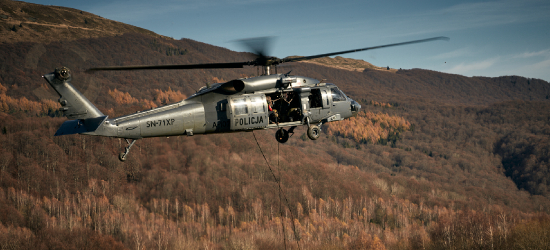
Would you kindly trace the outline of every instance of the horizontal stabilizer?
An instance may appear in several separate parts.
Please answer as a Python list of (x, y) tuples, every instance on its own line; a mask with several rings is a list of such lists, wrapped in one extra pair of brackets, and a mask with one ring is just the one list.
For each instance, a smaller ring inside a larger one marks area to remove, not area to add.
[(101, 125), (107, 118), (109, 116), (102, 116), (94, 118), (80, 119), (65, 121), (57, 131), (54, 136), (76, 134), (83, 133), (92, 132), (98, 129)]

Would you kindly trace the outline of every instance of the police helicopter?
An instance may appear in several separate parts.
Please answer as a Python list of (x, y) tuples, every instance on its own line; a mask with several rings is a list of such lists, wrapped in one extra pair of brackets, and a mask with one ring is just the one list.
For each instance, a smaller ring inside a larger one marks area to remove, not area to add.
[(124, 138), (128, 144), (119, 155), (120, 161), (125, 161), (131, 148), (141, 138), (232, 132), (262, 129), (277, 129), (275, 136), (278, 142), (285, 143), (298, 125), (308, 125), (307, 136), (314, 141), (320, 137), (322, 123), (338, 121), (351, 117), (359, 112), (361, 105), (344, 94), (336, 85), (306, 77), (287, 74), (270, 74), (270, 68), (283, 63), (295, 62), (368, 50), (438, 40), (450, 40), (446, 37), (431, 38), (323, 54), (300, 57), (289, 57), (281, 59), (265, 55), (265, 49), (254, 45), (259, 43), (248, 43), (257, 56), (255, 60), (244, 62), (174, 65), (119, 66), (90, 68), (89, 72), (105, 70), (194, 69), (239, 68), (246, 66), (258, 66), (263, 68), (263, 76), (237, 79), (222, 83), (207, 85), (186, 99), (179, 102), (115, 118), (108, 118), (71, 84), (71, 71), (65, 67), (58, 68), (53, 72), (43, 76), (59, 95), (60, 109), (69, 120), (64, 122), (54, 136), (77, 134)]

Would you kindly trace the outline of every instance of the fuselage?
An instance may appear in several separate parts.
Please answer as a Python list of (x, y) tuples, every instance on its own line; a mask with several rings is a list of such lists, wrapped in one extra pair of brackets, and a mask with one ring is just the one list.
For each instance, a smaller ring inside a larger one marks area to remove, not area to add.
[[(321, 83), (317, 80), (305, 77), (278, 75), (271, 75), (235, 80), (225, 83), (219, 83), (202, 89), (185, 100), (180, 102), (161, 107), (107, 120), (95, 131), (86, 134), (118, 137), (122, 138), (137, 139), (151, 137), (233, 132), (257, 129), (264, 129), (314, 124), (341, 120), (350, 117), (360, 109), (360, 105), (348, 97), (333, 84), (327, 83)], [(276, 113), (275, 119), (272, 113)]]

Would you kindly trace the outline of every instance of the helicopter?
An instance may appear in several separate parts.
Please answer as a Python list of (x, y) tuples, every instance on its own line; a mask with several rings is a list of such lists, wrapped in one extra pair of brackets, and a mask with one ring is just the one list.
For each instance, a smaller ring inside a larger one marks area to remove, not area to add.
[(53, 72), (43, 76), (60, 97), (58, 101), (61, 105), (60, 111), (70, 120), (64, 122), (56, 132), (55, 136), (77, 134), (124, 138), (128, 144), (119, 155), (119, 160), (124, 162), (136, 141), (143, 138), (232, 132), (247, 131), (262, 129), (276, 129), (275, 138), (280, 143), (286, 143), (297, 126), (307, 126), (307, 136), (313, 141), (320, 137), (322, 124), (342, 120), (356, 115), (361, 110), (361, 105), (347, 96), (334, 84), (307, 77), (284, 74), (270, 74), (270, 69), (280, 64), (388, 47), (440, 40), (450, 40), (446, 36), (423, 39), (310, 56), (278, 58), (267, 56), (262, 46), (253, 46), (266, 41), (261, 39), (248, 43), (257, 56), (255, 60), (244, 62), (174, 65), (156, 65), (114, 66), (90, 68), (87, 72), (111, 70), (195, 69), (240, 68), (247, 66), (255, 66), (262, 67), (263, 75), (255, 77), (237, 79), (205, 86), (186, 99), (179, 102), (114, 118), (105, 115), (71, 84), (72, 77), (71, 72), (67, 67), (59, 67)]

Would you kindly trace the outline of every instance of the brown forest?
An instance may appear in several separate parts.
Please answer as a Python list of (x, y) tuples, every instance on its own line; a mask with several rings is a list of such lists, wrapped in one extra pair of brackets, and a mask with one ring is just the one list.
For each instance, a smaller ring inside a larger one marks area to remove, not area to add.
[[(128, 34), (108, 36), (74, 36), (74, 40), (57, 41), (51, 37), (43, 41), (3, 42), (0, 47), (0, 249), (369, 249), (547, 249), (550, 244), (550, 99), (550, 85), (545, 81), (514, 76), (493, 78), (460, 76), (419, 69), (386, 72), (379, 70), (350, 71), (311, 63), (289, 63), (293, 74), (329, 80), (362, 105), (364, 111), (354, 118), (324, 125), (322, 137), (316, 141), (308, 140), (304, 128), (298, 128), (287, 144), (277, 144), (272, 130), (225, 134), (185, 136), (139, 140), (124, 164), (116, 158), (126, 143), (121, 139), (75, 135), (54, 137), (55, 131), (66, 118), (59, 116), (56, 94), (40, 76), (62, 65), (72, 69), (74, 85), (103, 112), (112, 117), (179, 101), (206, 84), (257, 75), (257, 69), (83, 73), (86, 68), (108, 65), (200, 63), (243, 61), (253, 58), (250, 53), (239, 53), (187, 39), (175, 40), (148, 34)], [(2, 35), (21, 32), (2, 26)]]

